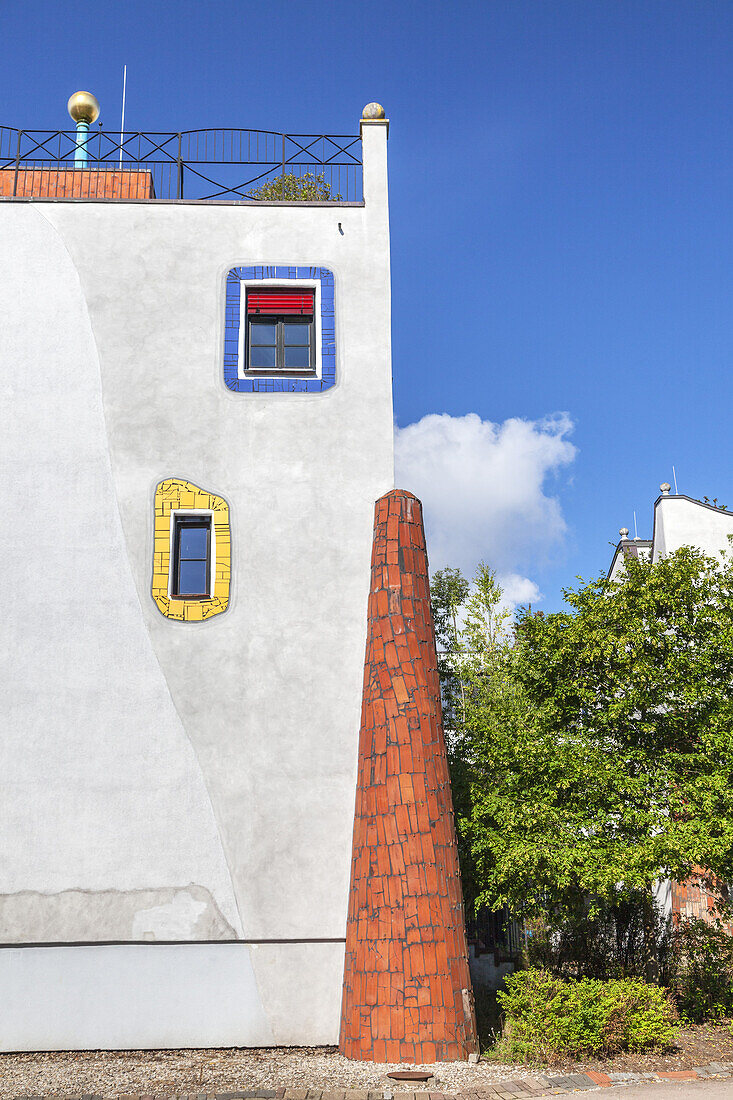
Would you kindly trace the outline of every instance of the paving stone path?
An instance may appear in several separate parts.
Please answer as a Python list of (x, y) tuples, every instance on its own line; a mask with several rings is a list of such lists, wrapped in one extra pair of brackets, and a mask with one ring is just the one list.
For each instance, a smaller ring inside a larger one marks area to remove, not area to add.
[[(115, 1100), (513, 1100), (597, 1090), (612, 1086), (701, 1080), (733, 1077), (733, 1062), (707, 1064), (695, 1069), (680, 1071), (661, 1071), (654, 1073), (603, 1073), (594, 1071), (565, 1075), (544, 1076), (540, 1074), (512, 1081), (506, 1080), (466, 1091), (447, 1093), (435, 1091), (346, 1090), (329, 1090), (297, 1088), (287, 1088), (216, 1093), (197, 1093), (115, 1094)], [(19, 1094), (15, 1100), (108, 1100), (100, 1094)]]

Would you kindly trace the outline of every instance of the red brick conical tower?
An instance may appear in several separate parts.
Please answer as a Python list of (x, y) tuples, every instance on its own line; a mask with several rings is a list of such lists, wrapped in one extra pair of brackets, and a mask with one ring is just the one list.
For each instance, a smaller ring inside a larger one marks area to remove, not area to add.
[(340, 1052), (354, 1059), (418, 1064), (463, 1059), (478, 1051), (450, 785), (444, 736), (421, 504), (413, 494), (395, 489), (376, 502), (350, 891), (340, 1043)]

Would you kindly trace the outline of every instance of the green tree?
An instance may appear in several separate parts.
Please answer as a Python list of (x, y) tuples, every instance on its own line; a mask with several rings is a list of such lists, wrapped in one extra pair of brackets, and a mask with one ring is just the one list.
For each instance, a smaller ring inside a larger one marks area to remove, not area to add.
[(466, 789), (457, 803), (463, 847), (470, 849), (470, 881), (477, 902), (496, 908), (505, 903), (517, 914), (540, 918), (556, 928), (564, 921), (591, 920), (626, 905), (642, 907), (647, 951), (647, 973), (653, 965), (652, 885), (660, 875), (683, 880), (700, 864), (721, 881), (733, 880), (733, 566), (684, 547), (656, 564), (631, 559), (621, 580), (599, 579), (564, 592), (570, 611), (543, 615), (524, 608), (511, 629), (497, 616), (499, 596), (495, 578), (483, 565), (462, 611), (459, 658), (466, 699), (466, 720), (454, 740), (452, 763)]
[(473, 899), (476, 889), (473, 873), (473, 857), (469, 839), (463, 826), (470, 818), (471, 794), (470, 746), (466, 738), (466, 710), (465, 687), (462, 678), (463, 643), (462, 638), (462, 619), (470, 588), (469, 584), (458, 569), (446, 568), (435, 573), (431, 580), (431, 602), (436, 638), (438, 672), (440, 678), (443, 719), (451, 778), (451, 783), (464, 897), (469, 915), (473, 915)]
[(284, 173), (250, 190), (247, 195), (252, 199), (274, 201), (339, 201), (341, 196), (332, 194), (331, 187), (325, 180), (324, 174), (305, 173), (301, 176), (293, 173)]
[(431, 601), (435, 630), (443, 709), (444, 725), (449, 737), (462, 729), (465, 719), (465, 693), (460, 674), (460, 657), (463, 646), (461, 632), (463, 608), (470, 591), (470, 585), (458, 569), (446, 568), (435, 573), (431, 581)]
[(492, 571), (482, 563), (471, 586), (459, 570), (447, 568), (435, 574), (431, 582), (431, 598), (435, 625), (444, 719), (465, 900), (469, 915), (473, 915), (484, 891), (477, 870), (478, 847), (475, 842), (475, 798), (483, 772), (482, 744), (498, 745), (501, 725), (506, 719), (505, 712), (515, 705), (516, 679), (511, 673), (511, 639), (507, 627), (508, 614), (500, 609), (501, 590)]

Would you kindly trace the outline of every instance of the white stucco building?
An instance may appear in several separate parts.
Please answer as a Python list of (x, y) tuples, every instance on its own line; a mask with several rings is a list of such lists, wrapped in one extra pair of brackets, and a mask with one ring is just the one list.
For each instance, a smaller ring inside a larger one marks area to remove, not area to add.
[(609, 578), (616, 579), (623, 568), (623, 562), (628, 556), (642, 557), (655, 563), (661, 558), (674, 552), (683, 546), (695, 547), (709, 556), (717, 558), (731, 550), (730, 536), (733, 536), (733, 513), (711, 503), (697, 500), (683, 494), (672, 494), (669, 483), (663, 483), (660, 487), (660, 495), (654, 502), (652, 539), (630, 538), (628, 529), (621, 528), (620, 536), (608, 574)]
[[(7, 518), (0, 535), (3, 568), (2, 735), (0, 742), (0, 1049), (334, 1044), (338, 1038), (374, 501), (394, 486), (386, 118), (374, 112), (361, 123), (363, 196), (310, 201), (248, 200), (230, 184), (215, 198), (160, 197), (162, 175), (144, 157), (116, 172), (114, 161), (55, 169), (29, 155), (0, 162), (0, 367), (3, 391), (0, 443)], [(170, 162), (175, 187), (191, 169), (180, 154)], [(356, 136), (348, 147), (355, 165), (362, 165)], [(313, 156), (316, 175), (329, 160)]]

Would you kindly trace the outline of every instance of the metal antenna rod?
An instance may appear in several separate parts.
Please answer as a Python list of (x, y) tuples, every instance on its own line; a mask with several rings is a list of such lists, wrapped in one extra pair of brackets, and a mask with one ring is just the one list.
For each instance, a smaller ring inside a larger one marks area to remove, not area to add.
[(121, 114), (120, 149), (119, 154), (119, 166), (122, 168), (123, 155), (122, 148), (124, 133), (125, 107), (126, 93), (126, 63), (123, 69), (122, 109)]
[(678, 495), (677, 481), (676, 477), (676, 473), (674, 465), (673, 466), (673, 478), (675, 490), (675, 495)]
[(634, 536), (636, 540), (638, 536), (636, 512), (635, 509), (633, 513), (634, 519)]

